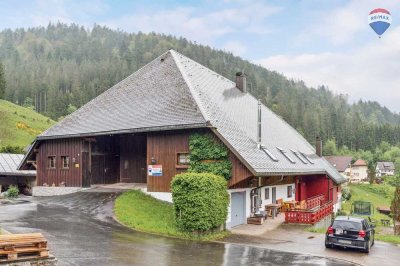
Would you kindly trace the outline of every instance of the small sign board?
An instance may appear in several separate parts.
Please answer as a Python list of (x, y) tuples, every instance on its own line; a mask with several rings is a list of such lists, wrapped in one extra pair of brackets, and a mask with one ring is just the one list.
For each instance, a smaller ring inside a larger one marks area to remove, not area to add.
[(151, 176), (162, 176), (162, 165), (148, 165), (148, 175)]

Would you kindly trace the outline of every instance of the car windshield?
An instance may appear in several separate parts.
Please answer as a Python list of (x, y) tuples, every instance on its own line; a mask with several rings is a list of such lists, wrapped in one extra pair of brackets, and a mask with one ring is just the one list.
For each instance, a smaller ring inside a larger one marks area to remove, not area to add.
[(361, 223), (357, 222), (341, 220), (335, 220), (333, 224), (333, 228), (338, 229), (349, 230), (353, 230), (358, 231), (362, 229)]

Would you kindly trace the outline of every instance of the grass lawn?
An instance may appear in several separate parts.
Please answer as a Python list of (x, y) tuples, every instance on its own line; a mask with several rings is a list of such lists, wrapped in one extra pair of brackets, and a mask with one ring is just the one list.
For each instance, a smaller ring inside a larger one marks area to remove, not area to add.
[(383, 184), (352, 184), (349, 185), (351, 192), (352, 196), (350, 200), (342, 204), (342, 210), (349, 214), (350, 214), (352, 202), (359, 200), (372, 202), (374, 208), (374, 212), (371, 218), (378, 221), (376, 229), (376, 233), (375, 238), (381, 241), (388, 242), (396, 244), (400, 244), (400, 236), (396, 236), (389, 233), (393, 233), (393, 229), (388, 227), (383, 227), (380, 222), (381, 219), (387, 219), (391, 221), (393, 220), (389, 216), (379, 213), (376, 209), (376, 207), (382, 205), (386, 206), (390, 206), (394, 193), (395, 188), (389, 185)]
[(31, 143), (35, 137), (54, 124), (54, 121), (30, 109), (22, 107), (4, 100), (0, 100), (0, 147), (9, 145), (25, 147)]
[[(393, 229), (389, 227), (385, 227), (381, 225), (380, 220), (385, 219), (392, 220), (389, 216), (379, 213), (376, 209), (376, 207), (382, 205), (387, 206), (391, 205), (392, 198), (394, 194), (394, 187), (389, 185), (367, 184), (349, 184), (352, 196), (350, 200), (342, 203), (342, 209), (346, 214), (350, 215), (351, 211), (351, 206), (354, 201), (367, 201), (372, 202), (374, 209), (373, 214), (371, 218), (378, 221), (376, 229), (375, 239), (381, 241), (388, 242), (396, 244), (400, 244), (400, 236), (393, 235)], [(310, 232), (319, 233), (325, 233), (327, 229), (323, 228), (316, 229), (308, 226), (305, 230)]]
[(179, 231), (176, 225), (175, 220), (173, 205), (163, 201), (158, 200), (137, 190), (133, 190), (124, 193), (116, 199), (114, 210), (116, 218), (123, 224), (138, 231), (173, 237), (194, 240), (215, 240), (227, 236), (228, 232), (226, 231), (214, 233), (210, 233), (203, 235), (196, 235)]
[(373, 213), (372, 218), (378, 221), (378, 227), (381, 219), (386, 219), (393, 220), (389, 216), (379, 213), (376, 209), (376, 207), (382, 205), (390, 207), (391, 203), (394, 193), (394, 187), (389, 185), (385, 185), (381, 184), (382, 185), (374, 184), (373, 185), (367, 184), (352, 184), (349, 185), (351, 192), (352, 198), (348, 201), (342, 203), (342, 210), (349, 214), (350, 214), (351, 210), (351, 204), (355, 201), (365, 201), (372, 202), (374, 209)]

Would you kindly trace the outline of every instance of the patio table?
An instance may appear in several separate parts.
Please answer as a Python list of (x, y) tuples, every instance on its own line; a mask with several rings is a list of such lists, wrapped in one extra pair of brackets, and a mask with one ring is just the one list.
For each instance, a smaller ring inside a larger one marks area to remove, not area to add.
[(265, 210), (267, 211), (271, 209), (272, 211), (272, 219), (273, 219), (277, 216), (278, 210), (282, 205), (280, 204), (274, 203), (269, 204), (265, 205)]

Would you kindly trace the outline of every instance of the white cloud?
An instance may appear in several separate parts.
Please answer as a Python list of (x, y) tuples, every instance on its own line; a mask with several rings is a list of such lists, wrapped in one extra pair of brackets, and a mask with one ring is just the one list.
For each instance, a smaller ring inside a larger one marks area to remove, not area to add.
[(382, 39), (377, 39), (371, 43), (354, 51), (344, 52), (309, 54), (301, 54), (293, 56), (283, 55), (278, 55), (255, 61), (267, 68), (278, 71), (291, 78), (304, 80), (309, 85), (315, 87), (322, 85), (326, 85), (331, 89), (336, 92), (349, 95), (351, 100), (357, 100), (361, 98), (365, 100), (375, 100), (395, 111), (400, 112), (400, 76), (398, 72), (400, 68), (400, 26), (386, 33)]
[(371, 10), (380, 7), (386, 8), (390, 10), (392, 9), (398, 9), (398, 4), (396, 1), (388, 0), (382, 0), (378, 3), (374, 0), (353, 0), (341, 7), (336, 8), (331, 11), (320, 11), (311, 13), (313, 23), (297, 36), (297, 40), (304, 42), (311, 42), (317, 38), (325, 38), (335, 45), (343, 45), (352, 41), (356, 34), (367, 31), (370, 31), (369, 27), (366, 27), (367, 23), (367, 16)]
[(105, 21), (100, 24), (125, 30), (130, 32), (135, 31), (151, 32), (152, 31), (186, 37), (191, 40), (210, 45), (215, 44), (215, 40), (220, 37), (233, 33), (249, 33), (264, 34), (272, 31), (266, 26), (260, 27), (259, 25), (270, 15), (280, 12), (281, 8), (267, 5), (260, 2), (252, 2), (254, 3), (241, 4), (216, 11), (210, 11), (209, 9), (190, 7), (180, 7), (168, 10), (148, 11), (141, 10), (141, 12), (123, 16), (122, 17)]

